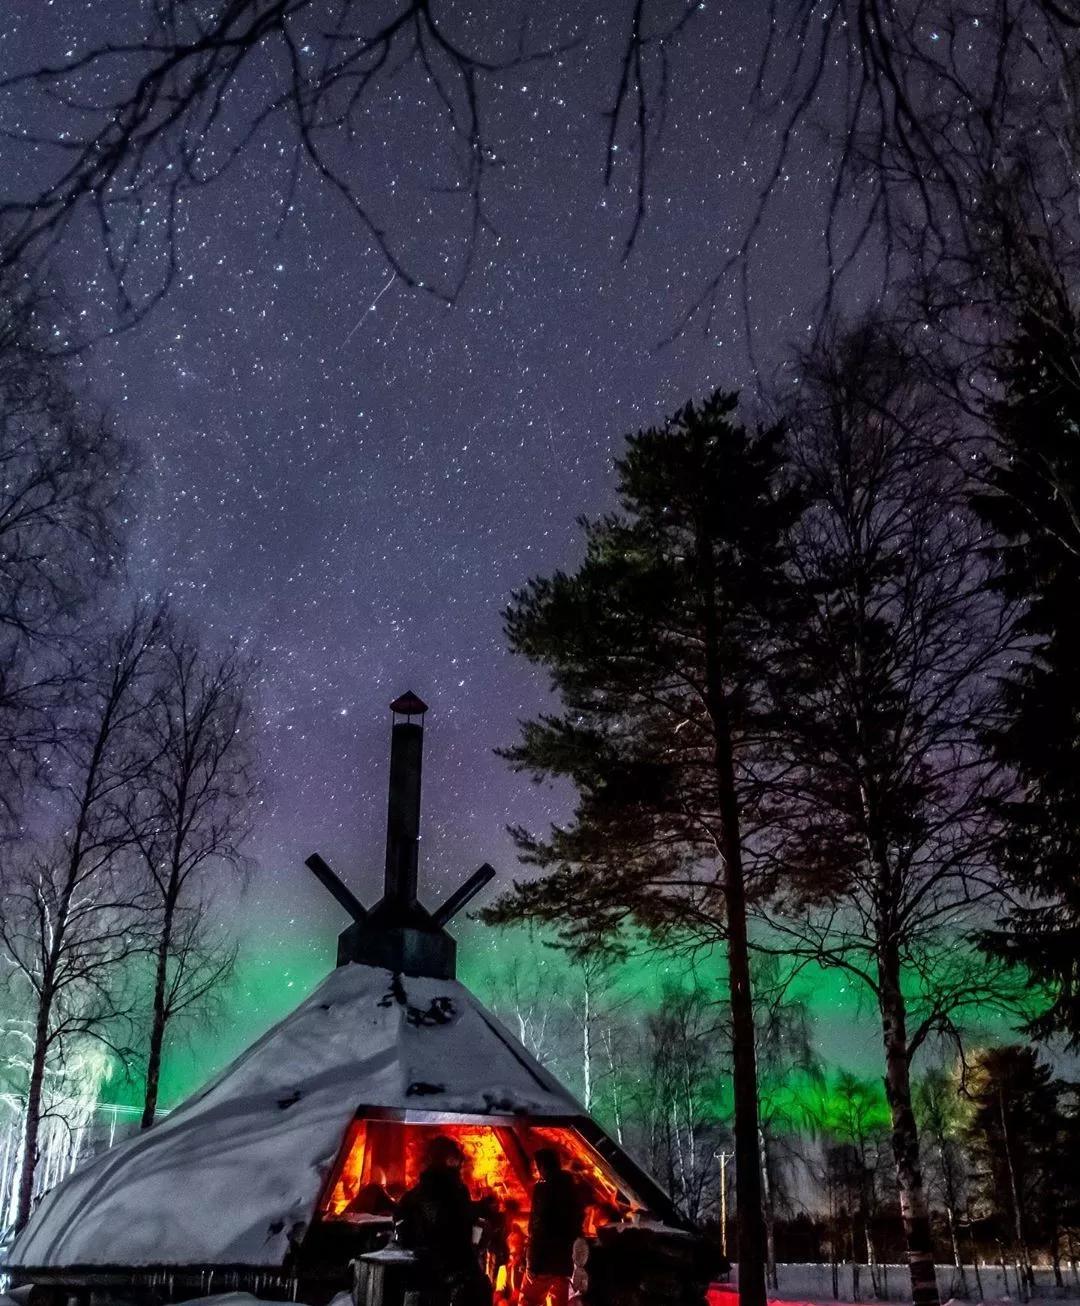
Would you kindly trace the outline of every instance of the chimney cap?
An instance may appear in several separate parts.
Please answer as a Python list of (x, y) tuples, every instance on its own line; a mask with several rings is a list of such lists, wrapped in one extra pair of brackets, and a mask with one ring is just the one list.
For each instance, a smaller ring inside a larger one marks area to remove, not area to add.
[(416, 716), (422, 716), (428, 709), (426, 705), (413, 691), (409, 690), (389, 704), (391, 711), (396, 715), (403, 715), (407, 717)]

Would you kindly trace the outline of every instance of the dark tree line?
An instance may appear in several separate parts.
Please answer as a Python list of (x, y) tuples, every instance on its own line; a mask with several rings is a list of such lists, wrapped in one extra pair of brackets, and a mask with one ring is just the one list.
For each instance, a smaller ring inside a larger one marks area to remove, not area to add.
[(1031, 1047), (1009, 1046), (984, 1051), (964, 1079), (959, 1131), (973, 1217), (982, 1223), (984, 1237), (1009, 1251), (1020, 1278), (1020, 1292), (1036, 1293), (1032, 1256), (1042, 1249), (1049, 1253), (1057, 1289), (1064, 1290), (1063, 1262), (1067, 1254), (1075, 1269), (1075, 1238), (1080, 1196), (1074, 1162), (1080, 1119), (1077, 1115), (1076, 1088), (1059, 1081)]
[[(474, 978), (481, 995), (542, 1061), (582, 1097), (592, 1079), (591, 1111), (621, 1142), (643, 1159), (687, 1213), (719, 1240), (722, 1183), (733, 1184), (730, 1024), (722, 965), (684, 957), (677, 983), (666, 952), (610, 960), (587, 978), (578, 960), (537, 939), (515, 935), (506, 956), (491, 960)], [(1073, 1158), (1080, 1117), (1075, 1086), (1059, 1079), (1029, 1045), (980, 1046), (981, 1031), (971, 1030), (962, 1054), (939, 1040), (924, 1049), (911, 1083), (932, 1249), (938, 1266), (951, 1266), (940, 1286), (954, 1296), (981, 1300), (994, 1293), (989, 1267), (1004, 1267), (1005, 1291), (1037, 1296), (1033, 1265), (1048, 1262), (1062, 1291), (1075, 1276), (1080, 1218)], [(780, 1262), (815, 1262), (831, 1268), (834, 1297), (847, 1291), (860, 1300), (886, 1299), (890, 1293), (889, 1268), (904, 1251), (905, 1228), (892, 1149), (891, 1111), (882, 1077), (821, 1064), (810, 997), (818, 981), (790, 960), (782, 966), (769, 954), (756, 956), (754, 972), (762, 1184), (770, 1287), (795, 1291)], [(580, 1016), (586, 986), (591, 991), (591, 1077), (583, 1067)], [(737, 1252), (738, 1225), (728, 1201), (728, 1246)]]
[(1080, 663), (1080, 443), (1077, 421), (1080, 416), (1080, 344), (1071, 308), (1065, 303), (1050, 321), (1031, 314), (1003, 357), (1001, 392), (992, 409), (1000, 446), (991, 461), (975, 505), (999, 542), (1002, 565), (997, 587), (1009, 600), (1023, 604), (1017, 627), (1031, 654), (1011, 669), (1004, 683), (1007, 714), (987, 736), (993, 754), (1018, 782), (997, 804), (1000, 830), (995, 853), (1001, 866), (1023, 894), (1023, 901), (985, 940), (991, 952), (1018, 961), (1049, 988), (1054, 1000), (1036, 1021), (1035, 1030), (1080, 1037), (1080, 753), (1080, 691), (1076, 670)]

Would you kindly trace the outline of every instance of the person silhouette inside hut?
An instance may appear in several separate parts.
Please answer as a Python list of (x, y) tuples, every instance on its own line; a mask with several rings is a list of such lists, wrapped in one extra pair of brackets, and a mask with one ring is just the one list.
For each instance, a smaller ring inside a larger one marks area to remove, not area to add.
[(491, 1284), (480, 1268), (474, 1240), (474, 1227), (482, 1201), (475, 1204), (460, 1174), (466, 1157), (457, 1142), (446, 1135), (436, 1135), (425, 1148), (423, 1169), (417, 1182), (405, 1192), (398, 1205), (398, 1240), (416, 1255), (424, 1306), (490, 1306), (492, 1298)]
[(533, 1189), (525, 1273), (518, 1306), (568, 1306), (573, 1270), (573, 1246), (582, 1233), (585, 1211), (580, 1185), (574, 1176), (562, 1168), (558, 1153), (552, 1148), (540, 1148), (532, 1158), (539, 1178)]

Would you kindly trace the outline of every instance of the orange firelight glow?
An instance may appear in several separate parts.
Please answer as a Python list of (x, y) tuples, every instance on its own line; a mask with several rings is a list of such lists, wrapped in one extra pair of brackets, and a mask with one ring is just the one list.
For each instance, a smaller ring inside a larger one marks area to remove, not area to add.
[(575, 1128), (559, 1125), (416, 1122), (381, 1119), (357, 1119), (349, 1128), (335, 1172), (331, 1175), (321, 1209), (324, 1219), (348, 1221), (371, 1216), (389, 1217), (402, 1194), (418, 1180), (428, 1144), (437, 1134), (455, 1139), (466, 1157), (461, 1175), (475, 1201), (494, 1198), (502, 1237), (492, 1240), (492, 1251), (486, 1254), (487, 1270), (495, 1286), (518, 1285), (522, 1274), (533, 1186), (532, 1157), (541, 1146), (556, 1150), (564, 1169), (576, 1176), (586, 1204), (585, 1234), (593, 1237), (601, 1226), (629, 1218), (641, 1209), (635, 1197), (623, 1187), (609, 1165)]

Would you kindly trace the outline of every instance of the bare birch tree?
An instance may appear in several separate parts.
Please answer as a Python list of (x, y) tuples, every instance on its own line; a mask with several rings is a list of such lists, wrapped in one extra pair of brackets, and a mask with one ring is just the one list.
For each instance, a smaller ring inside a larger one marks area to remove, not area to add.
[(90, 1039), (113, 1043), (119, 1018), (130, 1013), (129, 969), (122, 964), (146, 946), (138, 930), (141, 887), (132, 872), (132, 812), (154, 759), (145, 746), (144, 720), (151, 703), (153, 657), (163, 632), (164, 616), (160, 609), (137, 608), (125, 627), (107, 637), (88, 659), (81, 678), (79, 705), (57, 776), (57, 834), (48, 845), (7, 863), (4, 869), (5, 910), (0, 920), (0, 941), (4, 963), (28, 1001), (33, 1016), (24, 1097), (16, 1224), (26, 1222), (34, 1193), (47, 1071), (74, 1041)]
[(508, 935), (499, 941), (477, 978), (477, 986), (496, 1014), (530, 1053), (546, 1066), (559, 1067), (571, 1055), (569, 1023), (566, 1012), (567, 974), (563, 954), (544, 945), (531, 928)]
[[(616, 1064), (610, 1041), (621, 1011), (631, 999), (628, 995), (617, 996), (613, 990), (621, 953), (601, 950), (583, 951), (572, 948), (569, 952), (568, 990), (564, 997), (569, 1025), (573, 1032), (577, 1055), (569, 1061), (578, 1064), (582, 1089), (581, 1102), (588, 1112), (595, 1114), (598, 1102), (606, 1086), (613, 1088), (617, 1095)], [(613, 1103), (613, 1109), (617, 1115), (617, 1103)]]
[(153, 983), (142, 1128), (153, 1124), (159, 1095), (162, 1056), (169, 1028), (177, 1018), (198, 1008), (229, 974), (235, 956), (232, 945), (213, 943), (213, 906), (222, 877), (242, 870), (242, 849), (256, 792), (250, 729), (252, 666), (234, 651), (219, 655), (205, 653), (193, 636), (174, 626), (165, 633), (158, 662), (158, 682), (153, 709), (144, 718), (146, 752), (154, 759), (132, 829), (147, 876), (149, 924), (153, 940)]
[(880, 1300), (884, 1294), (876, 1243), (875, 1227), (879, 1219), (888, 1183), (884, 1176), (889, 1130), (888, 1108), (877, 1082), (868, 1082), (842, 1069), (836, 1076), (826, 1096), (818, 1125), (828, 1142), (827, 1151), (837, 1179), (841, 1182), (848, 1221), (853, 1265), (853, 1294), (858, 1298), (860, 1294), (858, 1262), (865, 1256), (874, 1296)]
[(968, 1168), (961, 1135), (965, 1120), (959, 1073), (948, 1072), (941, 1065), (929, 1067), (916, 1086), (915, 1106), (923, 1147), (924, 1166), (928, 1177), (928, 1190), (932, 1199), (935, 1195), (946, 1218), (954, 1266), (956, 1270), (960, 1296), (967, 1297), (968, 1285), (960, 1238), (968, 1202)]
[(790, 1207), (788, 1179), (792, 1168), (802, 1162), (792, 1145), (793, 1138), (809, 1126), (807, 1095), (820, 1087), (823, 1075), (814, 1043), (811, 1014), (805, 999), (793, 989), (792, 967), (782, 965), (774, 955), (765, 952), (754, 957), (755, 1024), (759, 1075), (759, 1124), (762, 1182), (766, 1235), (766, 1276), (769, 1287), (779, 1289), (775, 1241), (776, 1216)]
[(715, 1207), (719, 1185), (715, 1155), (719, 1141), (728, 1139), (728, 1130), (722, 1121), (719, 1103), (723, 1073), (731, 1068), (718, 1063), (714, 1053), (721, 1012), (713, 998), (701, 986), (680, 987), (666, 986), (655, 1010), (649, 1013), (639, 1034), (635, 1053), (636, 1081), (629, 1087), (627, 1116), (633, 1127), (628, 1134), (647, 1160), (652, 1172), (662, 1176), (673, 1197), (692, 1219), (701, 1219)]
[(993, 679), (1007, 649), (1008, 616), (985, 588), (986, 566), (978, 528), (967, 505), (960, 434), (930, 388), (922, 385), (901, 342), (872, 324), (821, 349), (802, 369), (795, 444), (813, 500), (796, 540), (795, 562), (804, 593), (812, 597), (791, 673), (781, 687), (791, 769), (785, 780), (794, 816), (783, 857), (790, 880), (786, 919), (778, 924), (802, 951), (857, 978), (872, 993), (880, 1015), (895, 1166), (915, 1303), (934, 1306), (938, 1297), (911, 1088), (911, 1059), (934, 1034), (947, 1033), (995, 993), (996, 969), (969, 955), (962, 943), (999, 892), (990, 857), (986, 801), (995, 782), (981, 747), (981, 733), (995, 708)]

